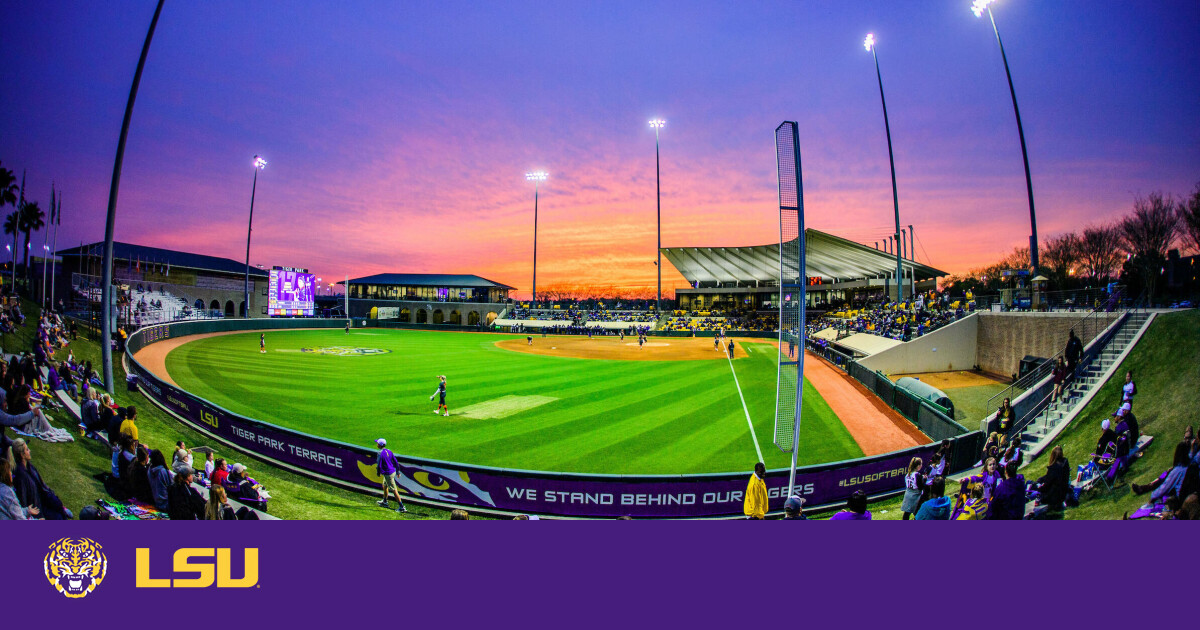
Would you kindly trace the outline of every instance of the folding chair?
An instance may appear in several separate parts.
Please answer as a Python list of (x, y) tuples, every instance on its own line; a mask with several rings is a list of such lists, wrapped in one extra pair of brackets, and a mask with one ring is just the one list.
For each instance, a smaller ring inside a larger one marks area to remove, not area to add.
[(1094, 487), (1094, 480), (1098, 478), (1103, 480), (1106, 486), (1111, 489), (1111, 483), (1108, 479), (1110, 470), (1117, 465), (1118, 460), (1117, 455), (1117, 444), (1115, 441), (1107, 444), (1101, 453), (1091, 453), (1092, 460), (1096, 465), (1096, 473), (1092, 478), (1092, 483), (1088, 484), (1088, 487)]

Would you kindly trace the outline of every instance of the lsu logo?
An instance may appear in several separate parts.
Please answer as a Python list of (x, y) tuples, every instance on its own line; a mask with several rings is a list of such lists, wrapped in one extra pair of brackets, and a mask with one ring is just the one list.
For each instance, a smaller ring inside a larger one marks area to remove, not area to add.
[(303, 353), (321, 354), (339, 356), (361, 356), (380, 355), (392, 352), (386, 349), (337, 346), (331, 347), (301, 348)]
[(68, 598), (83, 598), (100, 585), (106, 575), (107, 561), (101, 550), (101, 545), (88, 538), (62, 538), (50, 545), (49, 550), (44, 559), (44, 569), (46, 577), (56, 590)]
[(150, 576), (150, 550), (146, 548), (136, 548), (136, 588), (206, 588), (214, 585), (219, 588), (251, 588), (258, 584), (258, 548), (248, 548), (244, 549), (244, 576), (236, 578), (231, 576), (231, 550), (227, 548), (181, 548), (173, 554), (173, 574), (194, 574), (196, 577), (155, 578)]
[(202, 408), (200, 411), (200, 421), (214, 428), (218, 428), (218, 419), (216, 415)]

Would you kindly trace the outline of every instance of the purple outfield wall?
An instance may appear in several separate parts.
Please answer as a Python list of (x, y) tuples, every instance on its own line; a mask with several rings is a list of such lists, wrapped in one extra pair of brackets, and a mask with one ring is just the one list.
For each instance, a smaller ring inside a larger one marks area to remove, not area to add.
[[(627, 515), (636, 518), (692, 518), (740, 516), (749, 473), (690, 475), (597, 475), (502, 469), (396, 455), (400, 463), (399, 488), (417, 500), (491, 511), (573, 517), (613, 518)], [(129, 339), (126, 357), (130, 372), (137, 375), (142, 393), (189, 426), (224, 443), (310, 477), (363, 491), (379, 491), (380, 478), (375, 474), (376, 449), (310, 435), (235, 414), (165, 382), (138, 363), (132, 355), (151, 342), (217, 330), (316, 327), (325, 325), (323, 320), (238, 320), (223, 322), (190, 322), (160, 325), (139, 330)], [(843, 503), (857, 489), (876, 496), (901, 490), (905, 468), (914, 455), (929, 462), (935, 445), (927, 445), (889, 454), (801, 468), (797, 472), (797, 493), (807, 498), (809, 507)], [(968, 467), (980, 447), (978, 432), (957, 437), (952, 471)], [(767, 480), (771, 511), (781, 510), (787, 489), (788, 470), (768, 471)], [(341, 322), (331, 321), (329, 327), (340, 327)]]

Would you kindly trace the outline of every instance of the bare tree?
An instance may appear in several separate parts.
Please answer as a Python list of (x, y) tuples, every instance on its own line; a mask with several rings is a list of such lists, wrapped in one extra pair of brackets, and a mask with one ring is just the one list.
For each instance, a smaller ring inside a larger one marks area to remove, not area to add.
[(1089, 278), (1099, 282), (1105, 282), (1114, 275), (1124, 256), (1122, 250), (1122, 242), (1120, 230), (1113, 224), (1104, 224), (1085, 227), (1080, 238), (1080, 258)]
[(1186, 247), (1190, 248), (1195, 254), (1200, 254), (1200, 183), (1198, 183), (1190, 198), (1178, 205), (1178, 211), (1180, 227), (1180, 239)]
[(1165, 196), (1160, 192), (1154, 192), (1144, 197), (1136, 196), (1132, 214), (1124, 218), (1119, 225), (1125, 250), (1132, 256), (1131, 262), (1140, 275), (1149, 296), (1153, 299), (1156, 289), (1156, 281), (1167, 252), (1180, 233), (1179, 212), (1177, 208), (1180, 204), (1170, 195)]
[(1040, 249), (1040, 258), (1043, 268), (1055, 283), (1061, 285), (1074, 273), (1076, 266), (1080, 263), (1082, 246), (1080, 237), (1074, 233), (1065, 233), (1048, 238)]

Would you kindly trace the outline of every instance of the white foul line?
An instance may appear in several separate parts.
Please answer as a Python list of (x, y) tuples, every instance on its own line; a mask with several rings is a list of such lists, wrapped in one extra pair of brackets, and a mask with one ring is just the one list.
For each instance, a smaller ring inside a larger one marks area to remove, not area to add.
[(751, 420), (740, 386), (737, 379), (736, 372), (732, 364), (732, 359), (727, 355), (728, 360), (741, 401), (747, 422), (753, 441), (756, 452), (758, 456), (758, 461), (765, 463)]

